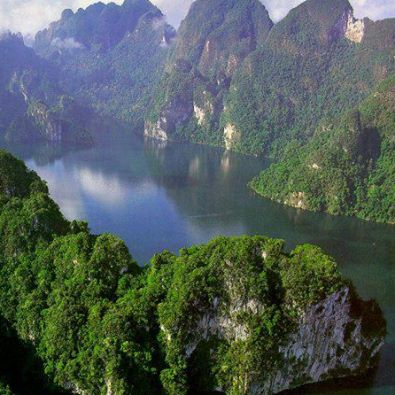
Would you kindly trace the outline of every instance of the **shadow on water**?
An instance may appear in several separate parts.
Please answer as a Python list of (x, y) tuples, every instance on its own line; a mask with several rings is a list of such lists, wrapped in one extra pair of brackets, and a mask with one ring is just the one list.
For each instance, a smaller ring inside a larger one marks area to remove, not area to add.
[(51, 164), (60, 159), (69, 152), (75, 152), (79, 150), (74, 147), (68, 147), (64, 145), (60, 144), (46, 143), (45, 142), (38, 145), (14, 144), (3, 144), (4, 149), (11, 151), (14, 155), (26, 161), (27, 160), (32, 159), (36, 162), (38, 166), (45, 166)]

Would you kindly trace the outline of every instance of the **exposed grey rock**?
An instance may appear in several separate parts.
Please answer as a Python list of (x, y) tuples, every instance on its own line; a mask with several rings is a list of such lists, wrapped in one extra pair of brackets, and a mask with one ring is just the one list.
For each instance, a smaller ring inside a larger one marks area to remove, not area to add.
[[(173, 135), (173, 140), (191, 139), (189, 130), (199, 130), (204, 133), (221, 133), (220, 119), (225, 103), (224, 99), (236, 70), (248, 55), (256, 49), (257, 42), (267, 37), (273, 25), (268, 13), (260, 1), (252, 0), (240, 2), (235, 0), (223, 1), (202, 1), (195, 1), (187, 16), (180, 26), (172, 55), (169, 59), (160, 89), (167, 91), (167, 96), (159, 104), (159, 116), (151, 123), (146, 123), (145, 135), (157, 138), (165, 132), (167, 136)], [(233, 142), (228, 143), (225, 130), (223, 145), (230, 149), (233, 148)], [(178, 84), (173, 83), (177, 78)], [(232, 134), (233, 138), (239, 137)]]
[(32, 107), (30, 115), (35, 119), (35, 121), (40, 127), (40, 131), (44, 139), (51, 142), (58, 143), (62, 143), (64, 130), (63, 126), (62, 121), (52, 116), (45, 105), (40, 103)]
[[(255, 395), (270, 395), (311, 383), (316, 383), (332, 379), (360, 375), (374, 367), (380, 350), (384, 343), (385, 329), (385, 324), (378, 306), (375, 302), (365, 302), (359, 299), (349, 287), (344, 287), (317, 304), (310, 306), (300, 313), (300, 319), (296, 324), (295, 329), (278, 348), (280, 357), (283, 362), (280, 367), (269, 373), (259, 381), (253, 380), (248, 393)], [(247, 328), (236, 318), (238, 312), (247, 312), (251, 314), (257, 314), (263, 307), (255, 300), (232, 300), (225, 310), (223, 301), (215, 298), (211, 308), (203, 314), (197, 322), (191, 337), (191, 342), (186, 349), (186, 356), (191, 356), (200, 340), (207, 340), (211, 337), (216, 337), (228, 340), (243, 340), (249, 336)]]
[(166, 109), (163, 110), (160, 116), (156, 123), (148, 122), (145, 123), (144, 136), (147, 137), (163, 141), (172, 140), (172, 134), (192, 116), (193, 112), (193, 105), (192, 98), (179, 97), (173, 100)]
[(364, 373), (375, 365), (380, 350), (384, 343), (384, 332), (383, 327), (378, 331), (371, 331), (370, 326), (380, 326), (380, 322), (375, 321), (377, 306), (375, 302), (364, 302), (355, 297), (347, 286), (321, 302), (306, 309), (299, 323), (296, 331), (290, 335), (286, 344), (280, 348), (281, 355), (286, 363), (282, 369), (275, 372), (263, 383), (255, 383), (251, 389), (251, 394), (262, 395), (273, 394), (307, 384), (321, 382), (330, 379), (360, 375)]
[(239, 142), (241, 138), (241, 134), (236, 128), (233, 124), (227, 124), (224, 129), (224, 138), (225, 146), (227, 150), (232, 150), (233, 146)]

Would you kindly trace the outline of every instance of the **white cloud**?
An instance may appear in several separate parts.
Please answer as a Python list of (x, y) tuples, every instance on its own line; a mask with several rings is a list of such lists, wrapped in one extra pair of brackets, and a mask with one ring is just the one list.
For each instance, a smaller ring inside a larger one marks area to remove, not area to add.
[(282, 19), (289, 11), (291, 9), (303, 2), (304, 1), (298, 0), (261, 0), (261, 1), (266, 7), (273, 21), (277, 22), (278, 21)]
[(41, 178), (45, 179), (48, 184), (51, 196), (59, 205), (63, 214), (70, 220), (79, 219), (85, 219), (86, 217), (84, 202), (82, 197), (80, 188), (75, 187), (78, 180), (76, 180), (73, 174), (66, 169), (64, 163), (60, 160), (56, 160), (53, 164), (46, 166), (40, 166), (34, 159), (26, 161), (27, 166), (38, 173)]
[(153, 3), (165, 14), (167, 19), (169, 23), (178, 28), (180, 22), (186, 15), (193, 0), (152, 0), (152, 4)]
[[(67, 8), (73, 9), (74, 11), (81, 7), (84, 8), (97, 1), (93, 0), (0, 0), (0, 30), (5, 30), (18, 31), (24, 34), (32, 34), (45, 27), (51, 22), (59, 19), (62, 11)], [(373, 19), (381, 19), (391, 17), (395, 17), (395, 0), (351, 0), (358, 17), (362, 17), (367, 16)], [(152, 0), (164, 13), (170, 23), (177, 27), (181, 19), (185, 17), (192, 0)], [(286, 15), (289, 10), (302, 2), (302, 0), (260, 0), (265, 4), (274, 20), (277, 21)], [(124, 0), (112, 0), (116, 3), (121, 4)], [(106, 4), (111, 0), (101, 0)]]
[(374, 20), (395, 17), (395, 1), (391, 0), (353, 0), (352, 2), (354, 7), (356, 16), (360, 18), (367, 16)]
[[(96, 1), (92, 0), (0, 0), (0, 30), (9, 30), (23, 33), (24, 35), (33, 34), (49, 25), (49, 23), (59, 19), (62, 11), (67, 8), (75, 10), (81, 7), (85, 8)], [(117, 0), (114, 2), (121, 3), (123, 0)], [(107, 3), (111, 0), (100, 0)]]
[(51, 43), (52, 46), (60, 50), (71, 50), (84, 48), (84, 45), (78, 42), (73, 38), (67, 38), (63, 40), (59, 38), (55, 38)]

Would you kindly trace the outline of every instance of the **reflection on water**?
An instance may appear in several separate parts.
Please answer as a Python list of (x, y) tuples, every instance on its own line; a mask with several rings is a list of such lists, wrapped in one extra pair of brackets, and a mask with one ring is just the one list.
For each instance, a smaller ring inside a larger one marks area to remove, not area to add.
[(299, 243), (317, 243), (337, 259), (344, 274), (352, 279), (363, 298), (376, 298), (385, 314), (388, 324), (388, 335), (378, 371), (368, 378), (374, 385), (361, 384), (358, 389), (334, 390), (331, 386), (302, 390), (310, 393), (348, 395), (382, 395), (395, 394), (395, 227), (364, 222), (356, 219), (331, 217), (327, 215), (310, 213), (284, 207), (256, 196), (247, 187), (247, 182), (265, 166), (264, 161), (204, 147), (180, 144), (170, 144), (139, 140), (138, 138), (114, 138), (91, 149), (74, 152), (67, 152), (48, 146), (34, 150), (30, 147), (9, 147), (15, 154), (23, 159), (47, 181), (52, 195), (69, 219), (86, 219), (94, 233), (109, 232), (117, 234), (126, 241), (136, 259), (143, 265), (153, 254), (166, 248), (175, 251), (184, 246), (205, 242), (218, 235), (261, 234), (287, 240), (289, 248)]

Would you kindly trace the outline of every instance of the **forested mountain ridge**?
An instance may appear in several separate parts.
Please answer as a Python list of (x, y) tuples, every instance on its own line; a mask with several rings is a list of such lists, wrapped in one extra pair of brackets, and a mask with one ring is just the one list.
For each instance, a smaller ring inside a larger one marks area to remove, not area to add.
[[(58, 385), (73, 392), (93, 394), (165, 394), (178, 395), (216, 390), (229, 394), (272, 394), (307, 383), (364, 373), (375, 365), (386, 331), (386, 325), (379, 307), (375, 302), (362, 302), (350, 283), (340, 275), (336, 263), (317, 247), (303, 244), (290, 253), (284, 252), (284, 242), (263, 237), (218, 238), (205, 245), (182, 249), (177, 257), (167, 251), (155, 255), (145, 269), (139, 268), (123, 242), (110, 234), (92, 235), (85, 223), (67, 221), (49, 196), (46, 184), (22, 163), (4, 151), (0, 151), (0, 319), (5, 319), (21, 340), (33, 346), (44, 367), (45, 375)], [(0, 388), (8, 395), (7, 380), (7, 375), (0, 380)], [(319, 347), (306, 347), (315, 343)]]
[(281, 157), (284, 147), (291, 141), (306, 142), (323, 119), (333, 117), (348, 111), (369, 95), (378, 83), (390, 75), (395, 69), (395, 19), (373, 22), (366, 19), (357, 21), (353, 16), (353, 12), (348, 0), (308, 0), (293, 10), (273, 28), (266, 42), (246, 60), (234, 79), (227, 102), (227, 110), (224, 115), (228, 129), (235, 130), (234, 148), (244, 152), (261, 153), (277, 158)]
[[(73, 41), (75, 47), (86, 48), (98, 47), (104, 51), (116, 46), (124, 37), (126, 33), (134, 31), (138, 25), (141, 16), (150, 13), (157, 17), (163, 17), (163, 14), (152, 3), (147, 0), (127, 0), (120, 6), (114, 3), (106, 4), (99, 2), (92, 4), (85, 9), (81, 8), (75, 13), (69, 9), (64, 10), (60, 20), (52, 23), (49, 28), (37, 33), (34, 44), (34, 49), (39, 53), (43, 55), (48, 55), (48, 53), (54, 55), (61, 53), (61, 49), (67, 49), (67, 42), (71, 47)], [(63, 40), (64, 47), (60, 46)]]
[(80, 145), (91, 143), (91, 137), (85, 128), (88, 109), (82, 107), (60, 89), (58, 82), (58, 71), (50, 64), (36, 55), (32, 49), (25, 46), (22, 36), (10, 33), (4, 33), (0, 37), (0, 138), (12, 141), (47, 141)]
[(395, 74), (385, 81), (357, 108), (339, 119), (327, 122), (320, 126), (310, 141), (304, 147), (298, 146), (290, 147), (283, 160), (273, 165), (252, 182), (251, 186), (261, 195), (288, 205), (315, 211), (324, 211), (338, 215), (354, 215), (364, 219), (395, 224)]
[[(62, 141), (89, 145), (93, 140), (86, 130), (92, 114), (98, 114), (101, 118), (119, 122), (130, 130), (153, 138), (209, 144), (249, 154), (264, 155), (276, 160), (284, 159), (294, 149), (309, 143), (319, 126), (346, 115), (370, 95), (379, 83), (395, 72), (395, 18), (374, 22), (368, 19), (356, 20), (348, 0), (308, 0), (295, 8), (280, 22), (273, 24), (264, 6), (257, 0), (196, 0), (177, 32), (167, 24), (161, 11), (147, 0), (126, 0), (122, 5), (97, 3), (76, 12), (65, 10), (60, 20), (37, 34), (33, 50), (25, 47), (20, 37), (6, 34), (0, 41), (0, 54), (5, 61), (1, 63), (0, 114), (0, 130), (5, 139), (12, 141)], [(334, 213), (362, 213), (364, 201), (360, 199), (357, 209), (327, 207), (323, 204), (314, 205), (314, 210), (322, 209)], [(362, 217), (392, 222), (392, 213), (377, 216), (368, 214)], [(277, 200), (290, 201), (286, 198), (270, 195)]]
[(175, 30), (167, 24), (161, 11), (147, 0), (126, 0), (122, 5), (97, 3), (76, 12), (65, 10), (60, 20), (51, 24), (49, 28), (36, 35), (34, 46), (36, 52), (53, 62), (60, 70), (60, 84), (70, 94), (91, 107), (100, 114), (127, 124), (133, 128), (142, 128), (144, 116), (156, 82), (160, 75), (170, 45), (175, 35)]
[[(332, 117), (353, 108), (370, 93), (373, 88), (395, 70), (395, 19), (374, 22), (368, 19), (356, 20), (349, 0), (308, 0), (294, 9), (279, 23), (273, 24), (264, 6), (257, 0), (228, 1), (216, 0), (198, 0), (193, 3), (175, 38), (175, 30), (167, 24), (161, 11), (147, 0), (126, 0), (122, 5), (97, 3), (76, 12), (65, 10), (60, 20), (36, 35), (34, 46), (36, 52), (50, 61), (52, 69), (57, 73), (57, 83), (61, 90), (101, 115), (120, 121), (141, 134), (145, 122), (145, 135), (162, 139), (183, 140), (215, 145), (246, 153), (280, 158), (287, 144), (292, 141), (307, 142), (323, 119)], [(17, 134), (18, 125), (8, 135)]]
[[(84, 125), (89, 109), (135, 128), (149, 137), (211, 144), (246, 153), (261, 154), (284, 159), (254, 181), (253, 187), (262, 194), (295, 206), (394, 223), (394, 78), (385, 79), (394, 72), (394, 20), (376, 22), (354, 19), (348, 0), (308, 0), (275, 26), (258, 0), (196, 0), (176, 39), (174, 30), (164, 21), (162, 13), (147, 0), (126, 0), (122, 6), (98, 3), (75, 13), (67, 9), (60, 20), (36, 36), (35, 51), (25, 47), (19, 36), (7, 35), (0, 40), (0, 128), (7, 140), (91, 142)], [(316, 246), (302, 245), (287, 251), (284, 241), (259, 236), (216, 239), (203, 245), (184, 248), (176, 255), (166, 250), (154, 256), (145, 268), (139, 266), (122, 240), (110, 234), (93, 235), (85, 222), (68, 221), (51, 198), (46, 183), (13, 156), (0, 149), (0, 347), (15, 335), (43, 365), (43, 381), (73, 393), (106, 395), (149, 394), (185, 395), (217, 391), (231, 395), (267, 395), (326, 380), (365, 374), (377, 364), (387, 327), (378, 303), (361, 301), (351, 283), (341, 275), (335, 261)], [(19, 393), (14, 380), (0, 363), (0, 393)], [(308, 184), (299, 176), (308, 174)], [(40, 386), (35, 393), (45, 393)]]
[(195, 142), (222, 145), (223, 134), (220, 130), (220, 118), (224, 108), (224, 99), (235, 72), (242, 62), (267, 36), (273, 24), (264, 6), (257, 0), (228, 1), (220, 0), (200, 0), (193, 3), (187, 16), (180, 26), (177, 39), (167, 62), (165, 72), (158, 87), (145, 129), (145, 135), (156, 138), (175, 140), (190, 140)]
[(273, 24), (264, 6), (257, 0), (228, 1), (218, 0), (198, 0), (193, 3), (175, 38), (175, 30), (165, 23), (162, 12), (147, 0), (126, 0), (123, 5), (97, 3), (76, 12), (65, 10), (60, 20), (51, 24), (49, 28), (37, 34), (34, 49), (59, 67), (61, 85), (68, 93), (103, 115), (119, 120), (141, 134), (145, 120), (144, 135), (160, 139), (185, 140), (219, 146), (245, 153), (280, 158), (287, 144), (292, 141), (307, 142), (322, 121), (351, 109), (367, 97), (375, 86), (395, 70), (395, 19), (374, 22), (368, 19), (358, 20), (353, 16), (353, 10), (348, 0), (308, 0), (294, 9), (279, 23)]
[[(221, 146), (249, 154), (263, 154), (277, 158), (290, 140), (306, 142), (323, 119), (352, 108), (367, 96), (376, 85), (394, 71), (395, 39), (395, 20), (373, 22), (368, 19), (358, 20), (354, 18), (352, 8), (348, 0), (309, 0), (292, 10), (285, 18), (274, 26), (264, 8), (259, 2), (248, 1), (238, 2), (234, 8), (226, 8), (221, 1), (197, 0), (180, 28), (177, 45), (169, 59), (166, 73), (162, 80), (146, 125), (145, 135), (173, 140), (185, 140)], [(244, 54), (232, 66), (230, 74), (226, 72), (228, 66), (226, 57), (219, 57), (221, 45), (227, 50), (226, 54)], [(217, 28), (215, 6), (229, 16), (226, 23)], [(218, 58), (222, 63), (221, 76), (209, 73), (218, 69)], [(251, 21), (250, 16), (255, 14), (262, 16)], [(195, 34), (196, 26), (203, 27), (197, 31), (203, 35)], [(254, 45), (246, 45), (249, 36)], [(191, 43), (190, 55), (186, 43)], [(207, 14), (201, 13), (200, 8), (206, 10)], [(193, 62), (187, 60), (191, 54)], [(220, 37), (219, 45), (215, 40)], [(225, 2), (231, 7), (232, 2)]]

